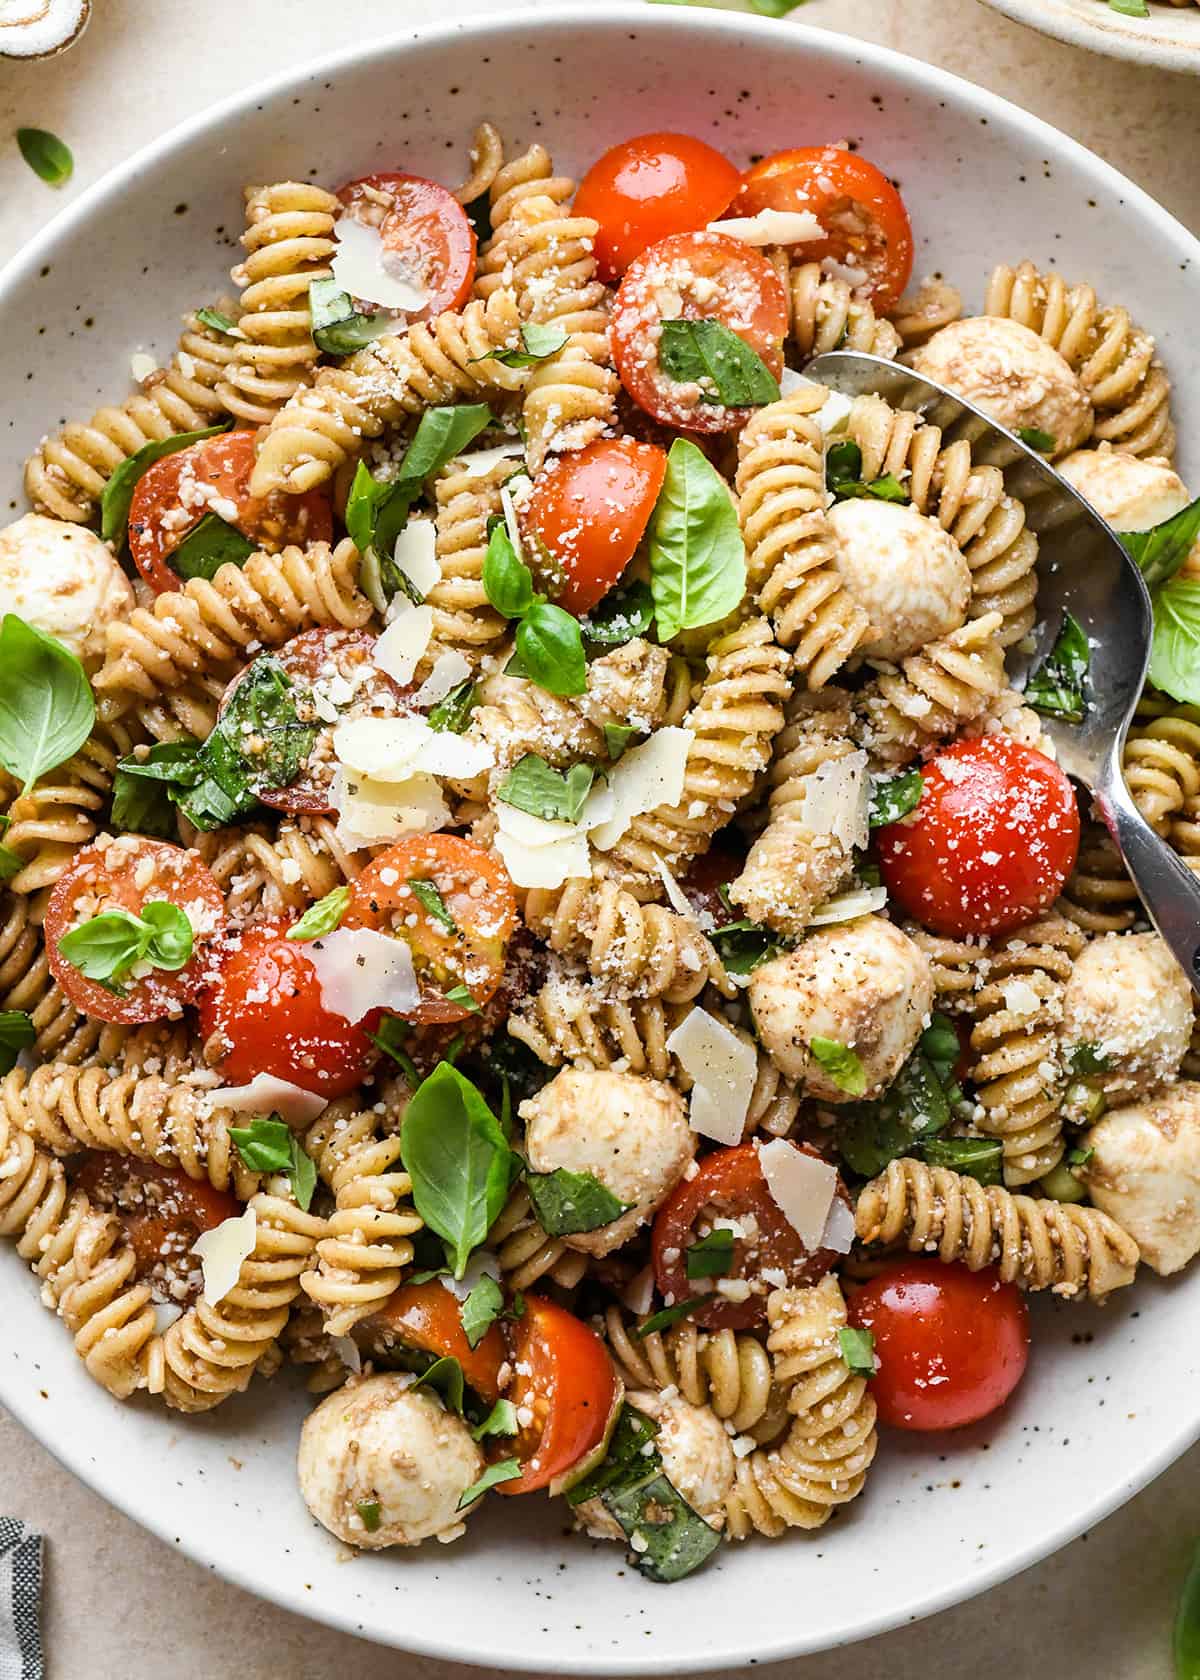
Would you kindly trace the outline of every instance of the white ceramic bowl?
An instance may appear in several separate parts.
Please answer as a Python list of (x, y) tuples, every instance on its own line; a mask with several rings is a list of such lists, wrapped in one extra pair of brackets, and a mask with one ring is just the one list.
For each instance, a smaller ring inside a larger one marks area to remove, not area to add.
[[(849, 136), (900, 180), (919, 236), (918, 275), (940, 267), (978, 304), (989, 265), (1027, 255), (1092, 281), (1104, 297), (1128, 302), (1155, 333), (1175, 377), (1184, 469), (1200, 482), (1200, 345), (1192, 328), (1200, 246), (1140, 191), (1067, 138), (995, 97), (913, 61), (837, 35), (704, 10), (602, 4), (458, 22), (350, 52), (237, 97), (160, 141), (84, 196), (0, 276), (0, 366), (5, 454), (0, 505), (20, 506), (19, 461), (46, 428), (126, 388), (130, 351), (149, 342), (165, 352), (181, 312), (214, 296), (234, 255), (242, 182), (308, 174), (327, 182), (394, 165), (456, 180), (474, 120), (490, 114), (513, 142), (542, 138), (576, 172), (613, 140), (653, 127), (693, 129), (738, 158), (796, 143)], [(854, 1640), (953, 1603), (1037, 1561), (1128, 1498), (1198, 1435), (1200, 1269), (1176, 1283), (1121, 1292), (1104, 1311), (1034, 1300), (1036, 1342), (1029, 1376), (1000, 1420), (945, 1439), (886, 1438), (864, 1496), (819, 1535), (728, 1550), (702, 1573), (672, 1588), (653, 1587), (624, 1566), (620, 1549), (563, 1536), (563, 1512), (539, 1500), (492, 1500), (456, 1546), (344, 1559), (341, 1549), (309, 1520), (296, 1492), (292, 1461), (305, 1396), (283, 1384), (265, 1385), (203, 1419), (184, 1419), (145, 1402), (121, 1406), (93, 1387), (8, 1246), (0, 1256), (5, 1323), (0, 1399), (75, 1472), (138, 1520), (206, 1566), (292, 1609), (395, 1646), (504, 1668), (596, 1672), (696, 1669), (790, 1656)]]
[(1190, 4), (1179, 7), (1149, 0), (1149, 18), (1122, 14), (1100, 0), (983, 0), (1016, 21), (1069, 44), (1141, 65), (1200, 75), (1200, 7)]

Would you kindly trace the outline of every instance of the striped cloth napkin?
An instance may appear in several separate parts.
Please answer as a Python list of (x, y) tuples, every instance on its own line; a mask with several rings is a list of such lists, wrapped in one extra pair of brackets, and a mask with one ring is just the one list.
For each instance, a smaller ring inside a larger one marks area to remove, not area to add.
[(45, 1680), (39, 1618), (42, 1577), (43, 1536), (18, 1519), (0, 1516), (0, 1680)]

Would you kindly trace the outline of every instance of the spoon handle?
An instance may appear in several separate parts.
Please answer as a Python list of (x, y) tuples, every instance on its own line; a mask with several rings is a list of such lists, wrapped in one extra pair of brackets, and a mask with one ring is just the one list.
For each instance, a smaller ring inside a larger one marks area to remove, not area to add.
[(1102, 786), (1097, 789), (1097, 800), (1102, 815), (1155, 927), (1171, 949), (1196, 994), (1200, 997), (1200, 876), (1192, 872), (1168, 844), (1157, 836), (1138, 810), (1119, 771), (1111, 761)]

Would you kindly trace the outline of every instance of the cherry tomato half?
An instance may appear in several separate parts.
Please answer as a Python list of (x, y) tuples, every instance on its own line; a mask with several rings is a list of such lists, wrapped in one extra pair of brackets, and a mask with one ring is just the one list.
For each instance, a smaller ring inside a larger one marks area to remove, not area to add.
[(404, 939), (412, 948), (422, 1001), (407, 1019), (419, 1025), (465, 1019), (476, 1010), (445, 995), (456, 986), (466, 987), (477, 1009), (493, 995), (503, 978), (505, 946), (516, 925), (516, 899), (512, 883), (500, 859), (477, 843), (462, 837), (439, 833), (415, 836), (399, 842), (374, 859), (354, 882), (342, 927), (371, 928)]
[(593, 608), (619, 579), (636, 550), (649, 521), (666, 475), (666, 455), (659, 447), (624, 438), (598, 440), (579, 451), (558, 456), (540, 471), (521, 513), (522, 528), (531, 537), (530, 549), (545, 553), (555, 575), (545, 583), (558, 605), (578, 616)]
[(728, 407), (707, 397), (698, 382), (673, 379), (661, 365), (660, 344), (664, 320), (715, 320), (735, 333), (751, 347), (777, 379), (783, 368), (783, 342), (787, 329), (787, 304), (782, 281), (761, 252), (725, 235), (710, 232), (674, 235), (649, 248), (629, 266), (616, 295), (610, 333), (615, 365), (625, 389), (639, 406), (664, 425), (701, 432), (721, 432), (743, 425), (752, 409)]
[(1027, 1365), (1029, 1342), (1028, 1309), (1018, 1288), (1001, 1280), (993, 1268), (973, 1273), (963, 1266), (916, 1258), (891, 1265), (858, 1291), (850, 1303), (849, 1318), (855, 1326), (872, 1331), (878, 1369), (871, 1383), (881, 1422), (912, 1431), (943, 1431), (972, 1424), (1003, 1406), (1021, 1379)]
[[(48, 965), (63, 992), (78, 1009), (97, 1020), (126, 1026), (178, 1015), (184, 1004), (193, 1000), (203, 977), (207, 947), (224, 930), (225, 899), (208, 869), (196, 854), (171, 844), (131, 834), (92, 844), (79, 851), (55, 884), (45, 911), (44, 932)], [(173, 970), (154, 968), (143, 977), (120, 976), (113, 982), (123, 988), (121, 994), (86, 976), (61, 953), (60, 940), (72, 929), (107, 911), (124, 910), (139, 916), (146, 904), (165, 900), (185, 912), (193, 929), (194, 955), (184, 967)]]
[(408, 1347), (458, 1360), (467, 1383), (490, 1407), (500, 1396), (500, 1370), (508, 1354), (499, 1326), (491, 1324), (475, 1348), (471, 1348), (462, 1325), (459, 1300), (436, 1278), (422, 1283), (403, 1283), (363, 1325), (363, 1331), (374, 1342), (382, 1333), (384, 1346), (394, 1338)]
[(680, 880), (680, 886), (694, 909), (702, 917), (712, 918), (702, 923), (706, 927), (720, 927), (740, 917), (741, 911), (732, 910), (721, 896), (720, 888), (726, 888), (745, 868), (745, 852), (738, 854), (723, 835), (718, 835), (713, 844), (691, 862)]
[(609, 1353), (598, 1335), (571, 1313), (544, 1298), (526, 1295), (524, 1313), (508, 1329), (514, 1377), (508, 1395), (520, 1414), (532, 1414), (515, 1439), (503, 1441), (500, 1456), (516, 1455), (524, 1466), (521, 1476), (499, 1485), (499, 1491), (508, 1495), (528, 1493), (544, 1487), (595, 1448), (603, 1438), (617, 1390), (617, 1378)]
[(911, 276), (914, 250), (911, 224), (900, 193), (877, 167), (858, 154), (832, 145), (792, 149), (778, 153), (753, 166), (745, 175), (733, 208), (733, 214), (751, 216), (764, 209), (813, 212), (827, 233), (823, 239), (804, 243), (804, 257), (815, 261), (827, 256), (866, 275), (859, 290), (879, 309), (886, 312), (898, 302)]
[[(696, 1323), (707, 1328), (748, 1328), (766, 1323), (766, 1301), (770, 1286), (763, 1281), (763, 1270), (782, 1271), (789, 1287), (816, 1283), (827, 1273), (837, 1257), (830, 1249), (810, 1254), (768, 1189), (753, 1142), (733, 1147), (716, 1149), (701, 1161), (695, 1177), (681, 1181), (655, 1217), (652, 1241), (656, 1285), (662, 1295), (678, 1302), (703, 1292), (703, 1287), (687, 1277), (687, 1249), (702, 1234), (698, 1228), (702, 1215), (753, 1220), (754, 1235), (735, 1236), (732, 1263), (725, 1277), (748, 1281), (752, 1294), (740, 1302), (714, 1292), (711, 1303), (695, 1309), (691, 1315)], [(794, 1144), (796, 1148), (815, 1156), (816, 1151)]]
[(734, 166), (720, 153), (702, 141), (686, 134), (654, 133), (629, 139), (609, 149), (585, 174), (574, 199), (573, 214), (594, 218), (600, 226), (593, 245), (601, 280), (613, 282), (649, 246), (672, 234), (700, 230), (726, 210), (739, 188), (740, 177)]
[(196, 443), (166, 456), (151, 465), (136, 484), (130, 506), (128, 529), (129, 551), (140, 574), (157, 593), (181, 588), (181, 575), (170, 565), (170, 557), (205, 515), (215, 513), (260, 547), (274, 553), (288, 545), (330, 540), (332, 532), (331, 504), (327, 491), (315, 489), (300, 496), (276, 491), (264, 500), (250, 496), (249, 483), (255, 459), (255, 431), (237, 430)]
[(476, 236), (465, 211), (449, 191), (432, 180), (406, 173), (375, 173), (346, 184), (336, 194), (350, 215), (379, 229), (385, 268), (429, 295), (427, 303), (405, 318), (412, 322), (431, 320), (443, 311), (460, 309), (470, 295), (475, 270)]
[(330, 1098), (348, 1092), (361, 1082), (374, 1057), (374, 1048), (362, 1028), (325, 1007), (318, 976), (304, 943), (286, 939), (287, 920), (253, 923), (230, 941), (210, 974), (200, 1001), (201, 1030), (206, 1041), (214, 1037), (221, 1072), (230, 1084), (249, 1083), (258, 1072), (268, 1073)]
[(137, 1259), (139, 1277), (160, 1265), (183, 1261), (200, 1234), (241, 1213), (243, 1207), (231, 1193), (218, 1190), (205, 1179), (191, 1179), (183, 1170), (108, 1152), (89, 1152), (72, 1181), (99, 1206), (117, 1211)]
[(879, 866), (888, 892), (903, 910), (934, 932), (954, 936), (1001, 933), (1023, 924), (1055, 901), (1075, 865), (1081, 825), (1072, 786), (1057, 764), (1035, 749), (999, 735), (955, 742), (939, 751), (922, 769), (924, 787), (919, 805), (910, 816), (877, 831)]

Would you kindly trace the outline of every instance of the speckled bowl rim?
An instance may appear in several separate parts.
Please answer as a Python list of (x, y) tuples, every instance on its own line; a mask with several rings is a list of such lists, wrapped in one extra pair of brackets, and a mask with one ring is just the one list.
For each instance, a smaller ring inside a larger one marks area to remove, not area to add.
[[(207, 134), (228, 139), (228, 124), (261, 102), (304, 87), (310, 80), (380, 58), (402, 57), (409, 44), (448, 42), (509, 29), (526, 37), (574, 25), (645, 31), (649, 27), (736, 41), (750, 32), (772, 42), (783, 57), (792, 41), (815, 59), (847, 60), (876, 71), (893, 88), (950, 96), (965, 117), (1012, 125), (1101, 184), (1156, 227), (1187, 263), (1200, 270), (1200, 242), (1140, 188), (1082, 145), (1008, 101), (935, 67), (881, 46), (805, 25), (706, 9), (670, 10), (603, 0), (598, 4), (476, 14), (447, 23), (412, 29), (326, 54), (240, 90), (175, 127), (88, 188), (0, 271), (0, 302), (53, 258), (59, 240), (89, 222), (141, 172), (161, 167), (176, 151)], [(1034, 1565), (1116, 1510), (1180, 1457), (1200, 1435), (1199, 1407), (1185, 1425), (1163, 1439), (1133, 1472), (1060, 1521), (1051, 1520), (1001, 1558), (911, 1598), (902, 1611), (874, 1612), (864, 1603), (859, 1620), (839, 1638), (807, 1638), (799, 1621), (787, 1636), (740, 1648), (742, 1661), (779, 1661), (863, 1640), (966, 1601)], [(359, 1613), (330, 1602), (315, 1604), (299, 1591), (231, 1564), (212, 1534), (177, 1536), (168, 1504), (98, 1459), (89, 1464), (85, 1450), (42, 1435), (34, 1392), (7, 1378), (7, 1366), (0, 1365), (0, 1401), (67, 1468), (117, 1508), (202, 1565), (259, 1597), (353, 1635), (372, 1638)], [(557, 1673), (564, 1666), (553, 1651), (498, 1652), (490, 1658), (435, 1631), (413, 1629), (400, 1649), (464, 1664), (505, 1661), (513, 1671)], [(598, 1674), (645, 1674), (679, 1669), (668, 1651), (640, 1658), (585, 1654), (570, 1657), (571, 1672)], [(689, 1658), (689, 1673), (727, 1666), (732, 1661), (728, 1647)], [(46, 1336), (60, 1330), (47, 1316)]]
[[(1149, 0), (1150, 18), (1130, 17), (1114, 11), (1101, 0), (1086, 0), (1096, 15), (1080, 14), (1069, 0), (981, 0), (1014, 21), (1067, 44), (1138, 65), (1200, 76), (1200, 5), (1177, 9), (1157, 0)], [(1183, 26), (1163, 34), (1162, 26), (1168, 22)]]

